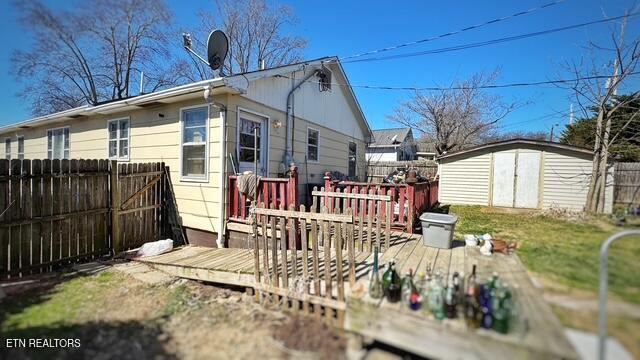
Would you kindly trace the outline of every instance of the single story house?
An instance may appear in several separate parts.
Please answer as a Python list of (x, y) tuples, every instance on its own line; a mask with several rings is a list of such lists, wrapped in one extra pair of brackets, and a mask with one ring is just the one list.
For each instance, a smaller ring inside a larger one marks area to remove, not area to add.
[[(240, 172), (254, 169), (254, 151), (257, 145), (258, 171), (262, 176), (277, 177), (284, 174), (292, 162), (298, 166), (299, 182), (298, 195), (304, 200), (308, 183), (322, 184), (324, 172), (337, 170), (356, 179), (365, 179), (365, 145), (371, 140), (371, 131), (344, 71), (337, 57), (326, 57), (289, 65), (201, 81), (131, 98), (80, 107), (32, 119), (0, 128), (1, 154), (4, 158), (51, 159), (112, 159), (121, 162), (164, 162), (169, 168), (180, 217), (188, 238), (196, 237), (218, 246), (225, 246), (224, 232), (228, 177), (234, 174), (234, 168)], [(259, 137), (256, 145), (253, 132), (257, 127)]]
[[(484, 145), (444, 155), (439, 157), (439, 202), (446, 204), (465, 204), (515, 208), (539, 209), (560, 208), (575, 211), (583, 211), (585, 207), (593, 160), (593, 150), (553, 142), (519, 139), (513, 139)], [(605, 199), (605, 212), (612, 212), (613, 194), (613, 176), (612, 171), (607, 178), (607, 187)]]
[(366, 160), (370, 163), (389, 161), (396, 161), (415, 160), (416, 152), (416, 147), (411, 128), (398, 128), (373, 130), (373, 141), (367, 146), (366, 155)]

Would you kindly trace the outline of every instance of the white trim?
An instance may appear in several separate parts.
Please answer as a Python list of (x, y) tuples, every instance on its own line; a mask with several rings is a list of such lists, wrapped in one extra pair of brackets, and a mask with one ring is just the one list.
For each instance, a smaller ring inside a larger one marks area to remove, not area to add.
[[(185, 107), (181, 107), (179, 110), (180, 115), (180, 130), (179, 134), (180, 138), (180, 151), (179, 162), (180, 160), (179, 169), (179, 180), (182, 182), (186, 182), (209, 183), (209, 169), (210, 153), (209, 155), (210, 131), (209, 127), (210, 121), (210, 113), (209, 104), (205, 104), (207, 103)], [(205, 121), (205, 174), (204, 178), (198, 177), (183, 176), (183, 145), (183, 130), (184, 124), (183, 113), (185, 110), (196, 109), (199, 108), (206, 108), (207, 113)]]
[[(305, 153), (307, 162), (312, 163), (319, 163), (320, 159), (320, 135), (321, 133), (319, 129), (313, 127), (307, 126), (306, 143)], [(310, 160), (309, 157), (308, 146), (309, 148), (309, 130), (313, 130), (317, 132), (318, 134), (318, 141), (317, 145), (311, 145), (317, 147), (317, 159), (315, 160)]]
[[(71, 147), (70, 134), (71, 136), (70, 128), (70, 124), (65, 126), (53, 128), (49, 128), (45, 129), (45, 139), (46, 139), (45, 143), (47, 156), (47, 159), (49, 159), (48, 137), (48, 135), (49, 131), (50, 131), (69, 129), (69, 149), (68, 147), (69, 155), (69, 159), (71, 159)], [(64, 158), (64, 137), (63, 139), (63, 158), (58, 160), (63, 160)], [(51, 160), (54, 160), (53, 155), (52, 156)], [(64, 130), (63, 132), (63, 137), (64, 135)], [(52, 152), (53, 154), (53, 150), (52, 148)]]
[[(131, 116), (126, 116), (124, 117), (111, 119), (107, 121), (107, 157), (111, 160), (116, 160), (119, 162), (130, 162), (131, 142)], [(120, 136), (120, 128), (119, 123), (117, 128), (116, 149), (116, 157), (109, 157), (110, 136), (110, 132), (109, 127), (110, 123), (122, 121), (123, 120), (127, 120), (128, 122), (127, 140), (128, 144), (127, 156), (123, 158), (119, 157), (120, 150), (120, 146), (119, 144), (120, 140), (124, 140)]]
[[(263, 167), (264, 165), (264, 176), (269, 177), (269, 155), (270, 147), (269, 138), (270, 130), (269, 128), (271, 123), (270, 118), (268, 115), (252, 110), (237, 105), (236, 118), (236, 142), (235, 151), (238, 164), (238, 168), (240, 171), (240, 163), (241, 163), (239, 154), (240, 138), (240, 114), (245, 113), (260, 118), (261, 124), (264, 128), (264, 137), (263, 139), (261, 133), (261, 154), (265, 155)], [(257, 122), (259, 121), (248, 118), (247, 120)]]

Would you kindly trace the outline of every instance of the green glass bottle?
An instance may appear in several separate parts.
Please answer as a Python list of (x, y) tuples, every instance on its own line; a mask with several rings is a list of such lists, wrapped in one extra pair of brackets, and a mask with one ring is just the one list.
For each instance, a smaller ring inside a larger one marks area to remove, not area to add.
[(378, 248), (377, 245), (374, 249), (374, 261), (372, 273), (371, 278), (369, 285), (369, 297), (376, 299), (380, 299), (384, 295), (383, 286), (382, 282), (379, 275), (378, 262)]
[(400, 301), (401, 293), (401, 282), (400, 277), (397, 272), (395, 268), (395, 260), (391, 260), (387, 270), (383, 276), (383, 288), (388, 301), (393, 303)]
[(393, 274), (395, 271), (395, 260), (391, 259), (387, 265), (386, 271), (384, 273), (382, 277), (383, 290), (385, 295), (389, 292), (388, 291), (389, 287), (392, 282), (393, 278)]

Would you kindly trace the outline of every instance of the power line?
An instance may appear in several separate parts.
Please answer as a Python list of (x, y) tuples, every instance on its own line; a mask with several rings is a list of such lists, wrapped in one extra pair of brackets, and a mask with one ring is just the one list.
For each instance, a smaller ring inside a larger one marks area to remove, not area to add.
[[(361, 84), (359, 85), (336, 83), (332, 82), (331, 85), (342, 86), (357, 88), (380, 90), (407, 91), (439, 91), (456, 90), (479, 89), (494, 89), (501, 88), (524, 87), (546, 85), (568, 83), (586, 80), (607, 79), (611, 77), (611, 75), (593, 75), (595, 76), (590, 76), (567, 79), (561, 79), (533, 82), (525, 82), (490, 85), (485, 85), (469, 87), (462, 86), (440, 87), (405, 87), (366, 85)], [(320, 84), (320, 81), (310, 79), (305, 81), (316, 84)], [(627, 76), (640, 74), (640, 71), (628, 73)], [(277, 75), (275, 76), (291, 79), (291, 77), (283, 75)]]
[(549, 3), (523, 11), (522, 11), (509, 15), (483, 22), (454, 31), (445, 33), (427, 38), (392, 46), (353, 55), (344, 57), (340, 59), (350, 59), (375, 54), (398, 49), (439, 39), (447, 37), (468, 31), (514, 18), (520, 16), (532, 13), (536, 11), (550, 7), (566, 1), (567, 0), (558, 0), (553, 2)]
[(588, 22), (550, 29), (529, 33), (506, 37), (479, 42), (471, 43), (417, 52), (369, 58), (344, 61), (343, 63), (352, 63), (376, 61), (386, 60), (418, 56), (463, 50), (506, 42), (518, 40), (545, 35), (578, 28), (596, 24), (604, 23), (638, 15), (640, 11), (611, 18), (596, 20)]

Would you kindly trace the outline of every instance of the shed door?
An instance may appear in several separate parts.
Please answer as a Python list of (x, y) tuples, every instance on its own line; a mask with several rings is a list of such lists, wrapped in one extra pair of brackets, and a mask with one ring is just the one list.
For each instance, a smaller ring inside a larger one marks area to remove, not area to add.
[(515, 168), (515, 161), (516, 157), (514, 152), (500, 152), (494, 153), (493, 170), (493, 194), (492, 205), (497, 206), (512, 207), (514, 203)]
[(539, 179), (540, 163), (541, 157), (539, 152), (519, 152), (517, 159), (516, 193), (515, 200), (515, 207), (522, 208), (538, 208), (539, 183)]

